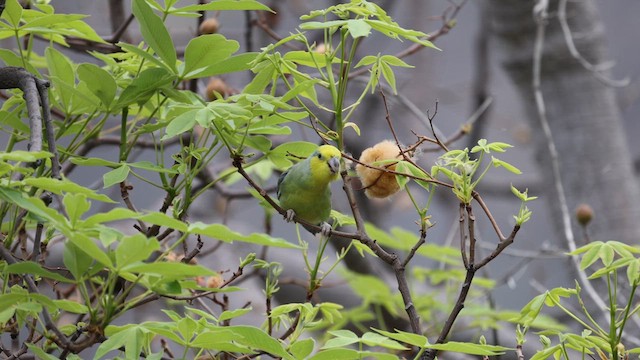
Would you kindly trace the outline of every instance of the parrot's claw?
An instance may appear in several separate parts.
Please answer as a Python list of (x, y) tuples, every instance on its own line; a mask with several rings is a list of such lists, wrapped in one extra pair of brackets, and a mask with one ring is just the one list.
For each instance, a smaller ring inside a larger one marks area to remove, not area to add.
[(284, 217), (287, 222), (292, 222), (294, 217), (295, 217), (295, 213), (294, 210), (290, 209), (288, 209)]
[(332, 226), (326, 222), (323, 222), (320, 226), (321, 228), (320, 232), (323, 237), (329, 237), (331, 234), (332, 230)]

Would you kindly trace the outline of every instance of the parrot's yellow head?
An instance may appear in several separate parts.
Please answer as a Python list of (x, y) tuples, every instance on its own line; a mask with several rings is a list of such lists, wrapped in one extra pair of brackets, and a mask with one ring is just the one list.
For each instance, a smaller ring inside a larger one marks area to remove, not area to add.
[(312, 176), (312, 178), (321, 183), (328, 183), (332, 181), (337, 180), (340, 167), (341, 152), (336, 147), (329, 145), (321, 145), (310, 157), (310, 165)]

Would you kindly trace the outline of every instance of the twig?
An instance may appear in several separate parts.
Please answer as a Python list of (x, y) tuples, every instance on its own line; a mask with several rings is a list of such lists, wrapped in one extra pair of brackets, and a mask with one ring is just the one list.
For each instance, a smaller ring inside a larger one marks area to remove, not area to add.
[[(42, 307), (43, 318), (46, 328), (54, 333), (56, 338), (51, 339), (65, 349), (77, 349), (77, 346), (69, 342), (67, 338), (54, 323), (53, 320), (46, 307)], [(17, 263), (13, 256), (4, 246), (0, 246), (0, 257), (6, 261), (10, 265)], [(34, 281), (30, 275), (21, 275), (22, 278), (31, 292), (39, 295), (39, 291)]]
[[(533, 59), (533, 73), (532, 84), (538, 116), (546, 141), (550, 156), (553, 178), (553, 183), (557, 194), (561, 212), (564, 234), (570, 253), (577, 248), (571, 222), (571, 218), (562, 180), (558, 153), (547, 117), (546, 109), (541, 87), (541, 67), (543, 47), (545, 38), (545, 29), (547, 18), (547, 9), (548, 3), (544, 0), (539, 0), (536, 4), (534, 15), (536, 25), (536, 35), (534, 44)], [(574, 255), (571, 258), (582, 286), (587, 292), (597, 306), (604, 314), (608, 314), (607, 306), (601, 298), (588, 280), (585, 273), (580, 270), (580, 265), (578, 257)]]
[(431, 129), (432, 133), (433, 136), (436, 141), (437, 145), (442, 148), (445, 152), (449, 151), (448, 147), (439, 139), (436, 133), (433, 123), (438, 111), (438, 102), (436, 99), (435, 106), (435, 107), (433, 115), (429, 115), (429, 110), (427, 110), (427, 116), (429, 121), (429, 125)]
[(54, 130), (51, 118), (50, 107), (48, 93), (48, 88), (50, 87), (50, 83), (36, 78), (35, 81), (39, 96), (42, 109), (42, 114), (45, 130), (47, 140), (48, 150), (52, 155), (51, 162), (52, 163), (51, 167), (52, 177), (56, 179), (61, 179), (60, 172), (61, 169), (58, 151), (57, 150)]
[(602, 73), (610, 68), (610, 63), (605, 63), (594, 65), (592, 64), (582, 56), (575, 45), (567, 19), (566, 12), (567, 0), (560, 0), (558, 4), (558, 20), (562, 29), (568, 49), (573, 58), (577, 60), (585, 69), (593, 73), (596, 78), (604, 84), (613, 87), (624, 87), (630, 84), (630, 78), (626, 77), (620, 80), (614, 80)]
[[(120, 183), (121, 197), (128, 209), (137, 213), (138, 211), (135, 206), (130, 200), (129, 191), (133, 189), (133, 186), (126, 183), (126, 181), (123, 181)], [(146, 234), (148, 228), (146, 224), (142, 220), (138, 219), (137, 222), (138, 222), (137, 226), (139, 231)]]
[[(456, 18), (459, 12), (469, 0), (465, 0), (458, 4), (453, 3), (452, 7), (447, 8), (442, 15), (442, 25), (436, 32), (429, 34), (425, 39), (431, 42), (435, 42), (440, 37), (448, 33), (455, 25)], [(394, 57), (403, 58), (413, 54), (425, 48), (422, 44), (415, 43), (406, 49), (395, 54)], [(364, 67), (360, 69), (352, 72), (347, 77), (352, 78), (364, 74), (371, 69), (368, 67)]]
[(197, 238), (197, 243), (195, 248), (188, 254), (186, 254), (182, 260), (182, 262), (187, 263), (189, 263), (193, 258), (199, 254), (203, 246), (203, 242), (200, 235), (198, 235)]

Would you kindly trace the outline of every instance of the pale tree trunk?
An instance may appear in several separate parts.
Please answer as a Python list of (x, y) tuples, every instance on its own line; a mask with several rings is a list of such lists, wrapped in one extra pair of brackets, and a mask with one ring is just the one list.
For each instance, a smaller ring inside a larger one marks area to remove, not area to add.
[[(589, 227), (591, 238), (599, 240), (613, 239), (635, 244), (640, 238), (640, 194), (634, 174), (614, 89), (597, 79), (593, 72), (587, 70), (570, 54), (557, 16), (558, 2), (551, 0), (542, 57), (541, 78), (541, 89), (546, 107), (548, 120), (558, 153), (562, 181), (566, 194), (568, 207), (572, 214), (578, 204), (587, 202), (594, 210), (595, 216)], [(497, 46), (502, 52), (505, 69), (522, 97), (524, 108), (533, 128), (545, 193), (555, 225), (557, 240), (561, 241), (564, 237), (557, 191), (554, 187), (550, 155), (541, 127), (532, 85), (533, 46), (536, 35), (536, 25), (533, 14), (533, 2), (516, 0), (503, 1), (489, 0), (488, 5)], [(603, 24), (598, 17), (596, 6), (592, 0), (582, 1), (569, 1), (567, 5), (567, 18), (578, 51), (592, 64), (599, 64), (609, 60), (605, 43)], [(573, 229), (579, 246), (582, 234), (572, 215)]]

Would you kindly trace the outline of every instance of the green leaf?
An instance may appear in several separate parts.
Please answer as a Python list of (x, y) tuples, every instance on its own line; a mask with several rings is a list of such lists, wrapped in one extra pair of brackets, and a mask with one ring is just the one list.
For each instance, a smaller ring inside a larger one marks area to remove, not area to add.
[(351, 331), (347, 330), (336, 330), (327, 332), (335, 337), (330, 339), (329, 339), (321, 349), (327, 349), (339, 347), (344, 347), (352, 344), (357, 343), (361, 340), (356, 334)]
[(282, 144), (270, 151), (267, 155), (268, 159), (272, 161), (277, 168), (283, 169), (292, 165), (292, 161), (286, 156), (290, 154), (303, 159), (307, 157), (315, 151), (318, 147), (318, 145), (313, 143), (300, 141), (294, 141)]
[(501, 355), (505, 353), (505, 351), (512, 350), (514, 349), (505, 347), (493, 345), (485, 345), (470, 343), (451, 341), (444, 344), (434, 344), (426, 346), (426, 348), (435, 349), (442, 351), (448, 351), (468, 354), (475, 355), (492, 356)]
[(141, 162), (127, 163), (130, 167), (155, 172), (173, 174), (178, 174), (177, 170), (170, 168), (165, 168), (159, 165), (153, 163), (149, 161), (139, 161)]
[(108, 109), (112, 103), (116, 95), (117, 87), (115, 80), (108, 72), (94, 64), (88, 63), (83, 63), (78, 66), (77, 70), (78, 78), (86, 84), (88, 89), (101, 101), (104, 107)]
[(336, 348), (332, 349), (329, 349), (321, 351), (314, 355), (308, 360), (333, 360), (337, 359), (344, 360), (349, 360), (362, 359), (361, 355), (356, 350), (350, 349), (345, 349)]
[(64, 55), (53, 47), (47, 47), (45, 51), (45, 57), (47, 61), (47, 65), (49, 72), (49, 76), (55, 88), (57, 89), (56, 93), (59, 97), (63, 108), (66, 112), (71, 112), (71, 103), (72, 93), (67, 90), (63, 85), (66, 84), (71, 88), (75, 87), (75, 77), (73, 68), (70, 60)]
[(52, 154), (46, 151), (33, 152), (21, 150), (14, 150), (10, 152), (4, 152), (0, 153), (0, 160), (3, 161), (31, 162), (34, 162), (40, 159), (46, 159), (51, 158)]
[(63, 202), (71, 223), (72, 227), (76, 228), (75, 227), (77, 223), (81, 218), (84, 213), (90, 209), (91, 204), (86, 198), (85, 194), (66, 194), (63, 199)]
[[(32, 343), (26, 343), (26, 344), (29, 349), (29, 351), (33, 352), (37, 357), (38, 359), (43, 360), (59, 360), (59, 357), (51, 355), (46, 352), (43, 349)], [(10, 1), (16, 1), (14, 0), (7, 0)]]
[[(588, 246), (588, 250), (583, 256), (580, 265), (581, 270), (584, 270), (594, 263), (599, 259), (600, 251), (604, 247), (604, 243), (600, 241), (592, 241)], [(583, 248), (587, 248), (586, 246)]]
[(87, 15), (73, 14), (49, 14), (47, 15), (43, 14), (40, 16), (29, 20), (20, 28), (23, 30), (27, 30), (42, 27), (47, 27), (51, 28), (51, 25), (60, 24), (65, 24), (74, 21), (82, 19), (87, 17)]
[(201, 11), (210, 11), (233, 10), (257, 10), (268, 11), (273, 12), (273, 10), (257, 1), (251, 0), (216, 0), (205, 4), (191, 5), (176, 9), (182, 11), (196, 12)]
[(379, 346), (390, 349), (397, 350), (407, 350), (407, 348), (396, 341), (392, 340), (385, 336), (372, 332), (368, 332), (362, 335), (362, 343), (363, 343), (369, 346)]
[(392, 89), (394, 94), (397, 94), (396, 82), (395, 75), (392, 68), (387, 64), (381, 61), (380, 65), (380, 69), (384, 78), (389, 84)]
[(177, 230), (181, 232), (187, 232), (188, 228), (187, 224), (180, 220), (159, 212), (153, 212), (139, 216), (140, 220), (154, 224), (159, 225), (165, 226)]
[[(406, 174), (410, 172), (409, 171), (405, 161), (398, 161), (395, 166), (395, 170), (400, 173)], [(395, 178), (400, 188), (400, 189), (404, 189), (406, 185), (410, 179), (409, 177), (400, 175), (395, 175)]]
[(187, 131), (190, 131), (196, 124), (196, 116), (201, 109), (194, 109), (181, 114), (170, 121), (165, 130), (166, 134), (163, 136), (163, 140), (171, 137), (179, 135)]
[(366, 56), (365, 56), (356, 64), (355, 68), (359, 68), (358, 67), (371, 65), (377, 62), (379, 58), (378, 56), (368, 55)]
[(104, 213), (99, 213), (91, 216), (84, 220), (84, 224), (89, 227), (107, 222), (116, 221), (127, 219), (134, 219), (138, 217), (139, 213), (133, 211), (126, 208), (116, 208)]
[(210, 34), (196, 37), (189, 42), (185, 50), (185, 58), (183, 76), (185, 79), (189, 79), (210, 76), (205, 71), (210, 67), (216, 68), (217, 63), (229, 58), (234, 53), (239, 49), (239, 43), (234, 40), (229, 40), (219, 34)]
[[(317, 79), (309, 79), (302, 81), (296, 81), (295, 86), (284, 94), (281, 98), (281, 100), (287, 102), (299, 95), (304, 96), (308, 98), (313, 98), (313, 94), (310, 90), (318, 83), (321, 82)], [(305, 114), (305, 117), (309, 115)], [(298, 78), (293, 78), (296, 80)]]
[(155, 251), (159, 250), (160, 248), (158, 240), (152, 237), (148, 238), (143, 233), (130, 236), (126, 236), (120, 240), (119, 244), (115, 251), (115, 256), (117, 268), (121, 268), (139, 261), (145, 260)]
[(347, 20), (335, 20), (331, 21), (319, 22), (315, 21), (305, 22), (299, 25), (300, 29), (305, 30), (313, 30), (333, 28), (338, 28), (347, 24)]
[(541, 310), (545, 303), (546, 298), (548, 294), (544, 293), (539, 295), (535, 297), (528, 303), (523, 307), (518, 318), (511, 319), (516, 322), (525, 326), (529, 326), (538, 316)]
[(491, 151), (502, 153), (506, 151), (506, 149), (513, 147), (512, 145), (506, 143), (500, 142), (494, 142), (486, 145), (487, 148)]
[(213, 275), (216, 273), (211, 270), (199, 265), (194, 265), (172, 262), (156, 262), (154, 263), (136, 263), (123, 267), (122, 270), (128, 272), (144, 274), (155, 274), (170, 279), (177, 279), (186, 277), (205, 276)]
[(19, 27), (22, 16), (23, 9), (21, 5), (19, 4), (17, 0), (6, 0), (5, 8), (2, 14), (2, 18), (7, 20), (9, 24), (11, 24), (15, 28)]
[(415, 346), (419, 348), (424, 348), (429, 345), (428, 339), (424, 336), (407, 332), (396, 330), (396, 332), (390, 332), (373, 328), (371, 329), (389, 338), (411, 345)]
[(77, 157), (73, 157), (69, 160), (74, 164), (82, 166), (101, 166), (112, 167), (114, 168), (120, 166), (120, 163), (106, 160), (101, 158), (91, 158)]
[(236, 352), (244, 354), (254, 354), (253, 350), (235, 343), (243, 338), (238, 334), (232, 331), (222, 328), (212, 328), (198, 334), (190, 345), (196, 348), (208, 349), (213, 350), (231, 352)]
[(310, 355), (313, 351), (315, 344), (314, 338), (308, 338), (306, 339), (298, 340), (292, 343), (289, 350), (293, 356), (297, 359), (303, 359)]
[[(171, 84), (175, 79), (175, 75), (170, 74), (165, 68), (149, 68), (142, 71), (122, 92), (118, 100), (116, 108), (124, 107), (136, 103), (144, 103), (154, 94), (165, 86)], [(136, 0), (140, 2), (145, 0)]]
[(629, 264), (627, 268), (627, 277), (630, 285), (638, 285), (640, 282), (640, 259), (636, 259), (629, 263)]
[(494, 157), (492, 157), (492, 163), (494, 167), (503, 167), (510, 172), (518, 175), (522, 173), (519, 169), (512, 165), (504, 161), (498, 159)]
[(293, 244), (283, 239), (272, 237), (263, 233), (254, 233), (246, 236), (232, 230), (222, 224), (205, 224), (200, 222), (196, 222), (189, 225), (188, 232), (192, 234), (198, 234), (208, 236), (212, 238), (227, 242), (239, 241), (261, 245), (285, 248), (299, 249), (300, 245)]
[(93, 260), (80, 250), (78, 246), (72, 242), (67, 242), (64, 247), (63, 254), (63, 262), (65, 266), (71, 273), (76, 280), (79, 280), (85, 277), (87, 271), (93, 262)]
[[(323, 67), (327, 66), (327, 55), (314, 52), (296, 50), (298, 51), (290, 51), (284, 54), (282, 58), (284, 60), (293, 62), (297, 64), (314, 68)], [(338, 63), (341, 61), (335, 57), (332, 61), (334, 63)], [(309, 78), (305, 78), (305, 80), (314, 80)]]
[(77, 314), (84, 314), (88, 313), (89, 309), (88, 307), (84, 305), (74, 301), (66, 300), (53, 300), (53, 301), (58, 308), (64, 311)]
[(347, 21), (347, 27), (350, 33), (353, 38), (366, 37), (370, 34), (371, 30), (371, 26), (363, 19), (351, 19)]
[(343, 129), (345, 129), (349, 127), (353, 129), (359, 137), (361, 133), (360, 129), (355, 123), (351, 122), (347, 122), (343, 125)]
[(61, 282), (66, 282), (64, 283), (72, 282), (71, 280), (61, 275), (42, 268), (40, 264), (30, 261), (24, 261), (6, 266), (4, 270), (7, 274), (28, 274), (35, 275), (55, 280)]
[(58, 179), (41, 177), (39, 178), (27, 178), (22, 181), (23, 184), (36, 187), (59, 195), (64, 193), (79, 194), (83, 195), (89, 198), (109, 203), (116, 203), (107, 196), (102, 194), (98, 194), (93, 190), (75, 183), (67, 179)]
[(140, 30), (144, 39), (149, 45), (159, 56), (163, 60), (165, 64), (175, 72), (176, 70), (176, 56), (175, 47), (170, 34), (164, 24), (161, 18), (155, 14), (145, 0), (133, 0), (132, 5), (132, 11), (140, 25)]
[(158, 58), (153, 55), (152, 53), (141, 48), (142, 45), (136, 46), (127, 43), (119, 42), (116, 45), (122, 49), (126, 53), (131, 53), (138, 56), (151, 64), (155, 65), (159, 68), (166, 69), (171, 74), (171, 69), (164, 63)]
[(30, 212), (34, 215), (42, 218), (55, 225), (62, 226), (66, 223), (66, 218), (54, 209), (48, 208), (40, 198), (34, 197), (28, 197), (23, 193), (16, 190), (0, 186), (0, 198), (7, 202), (12, 203)]
[(107, 188), (115, 184), (121, 183), (121, 182), (125, 181), (128, 176), (130, 171), (130, 167), (126, 164), (122, 164), (122, 165), (108, 172), (103, 175), (103, 182), (104, 184), (103, 188)]
[(198, 75), (198, 77), (207, 77), (230, 73), (251, 70), (251, 63), (256, 57), (259, 54), (255, 52), (248, 52), (228, 57), (228, 58), (210, 65), (203, 69)]
[(392, 66), (402, 67), (409, 68), (413, 68), (414, 66), (408, 64), (399, 58), (395, 56), (389, 55), (384, 55), (380, 57), (381, 61), (386, 63)]
[(295, 359), (285, 349), (282, 343), (256, 327), (246, 326), (231, 326), (227, 327), (235, 333), (240, 335), (242, 339), (237, 341), (247, 346), (264, 351), (272, 355), (278, 356), (287, 359)]
[(114, 267), (109, 256), (99, 247), (95, 244), (93, 240), (88, 237), (83, 233), (75, 232), (68, 237), (71, 242), (77, 246), (79, 250), (83, 252), (91, 258), (97, 261), (103, 265), (111, 269)]
[(98, 348), (94, 357), (94, 359), (99, 359), (105, 356), (111, 351), (119, 349), (123, 346), (125, 349), (125, 358), (130, 359), (135, 358), (139, 358), (143, 343), (141, 338), (143, 335), (139, 325), (133, 325), (108, 337)]
[(233, 319), (244, 315), (248, 313), (253, 310), (250, 306), (246, 308), (239, 308), (239, 309), (223, 311), (220, 315), (218, 319), (219, 323), (224, 321)]

